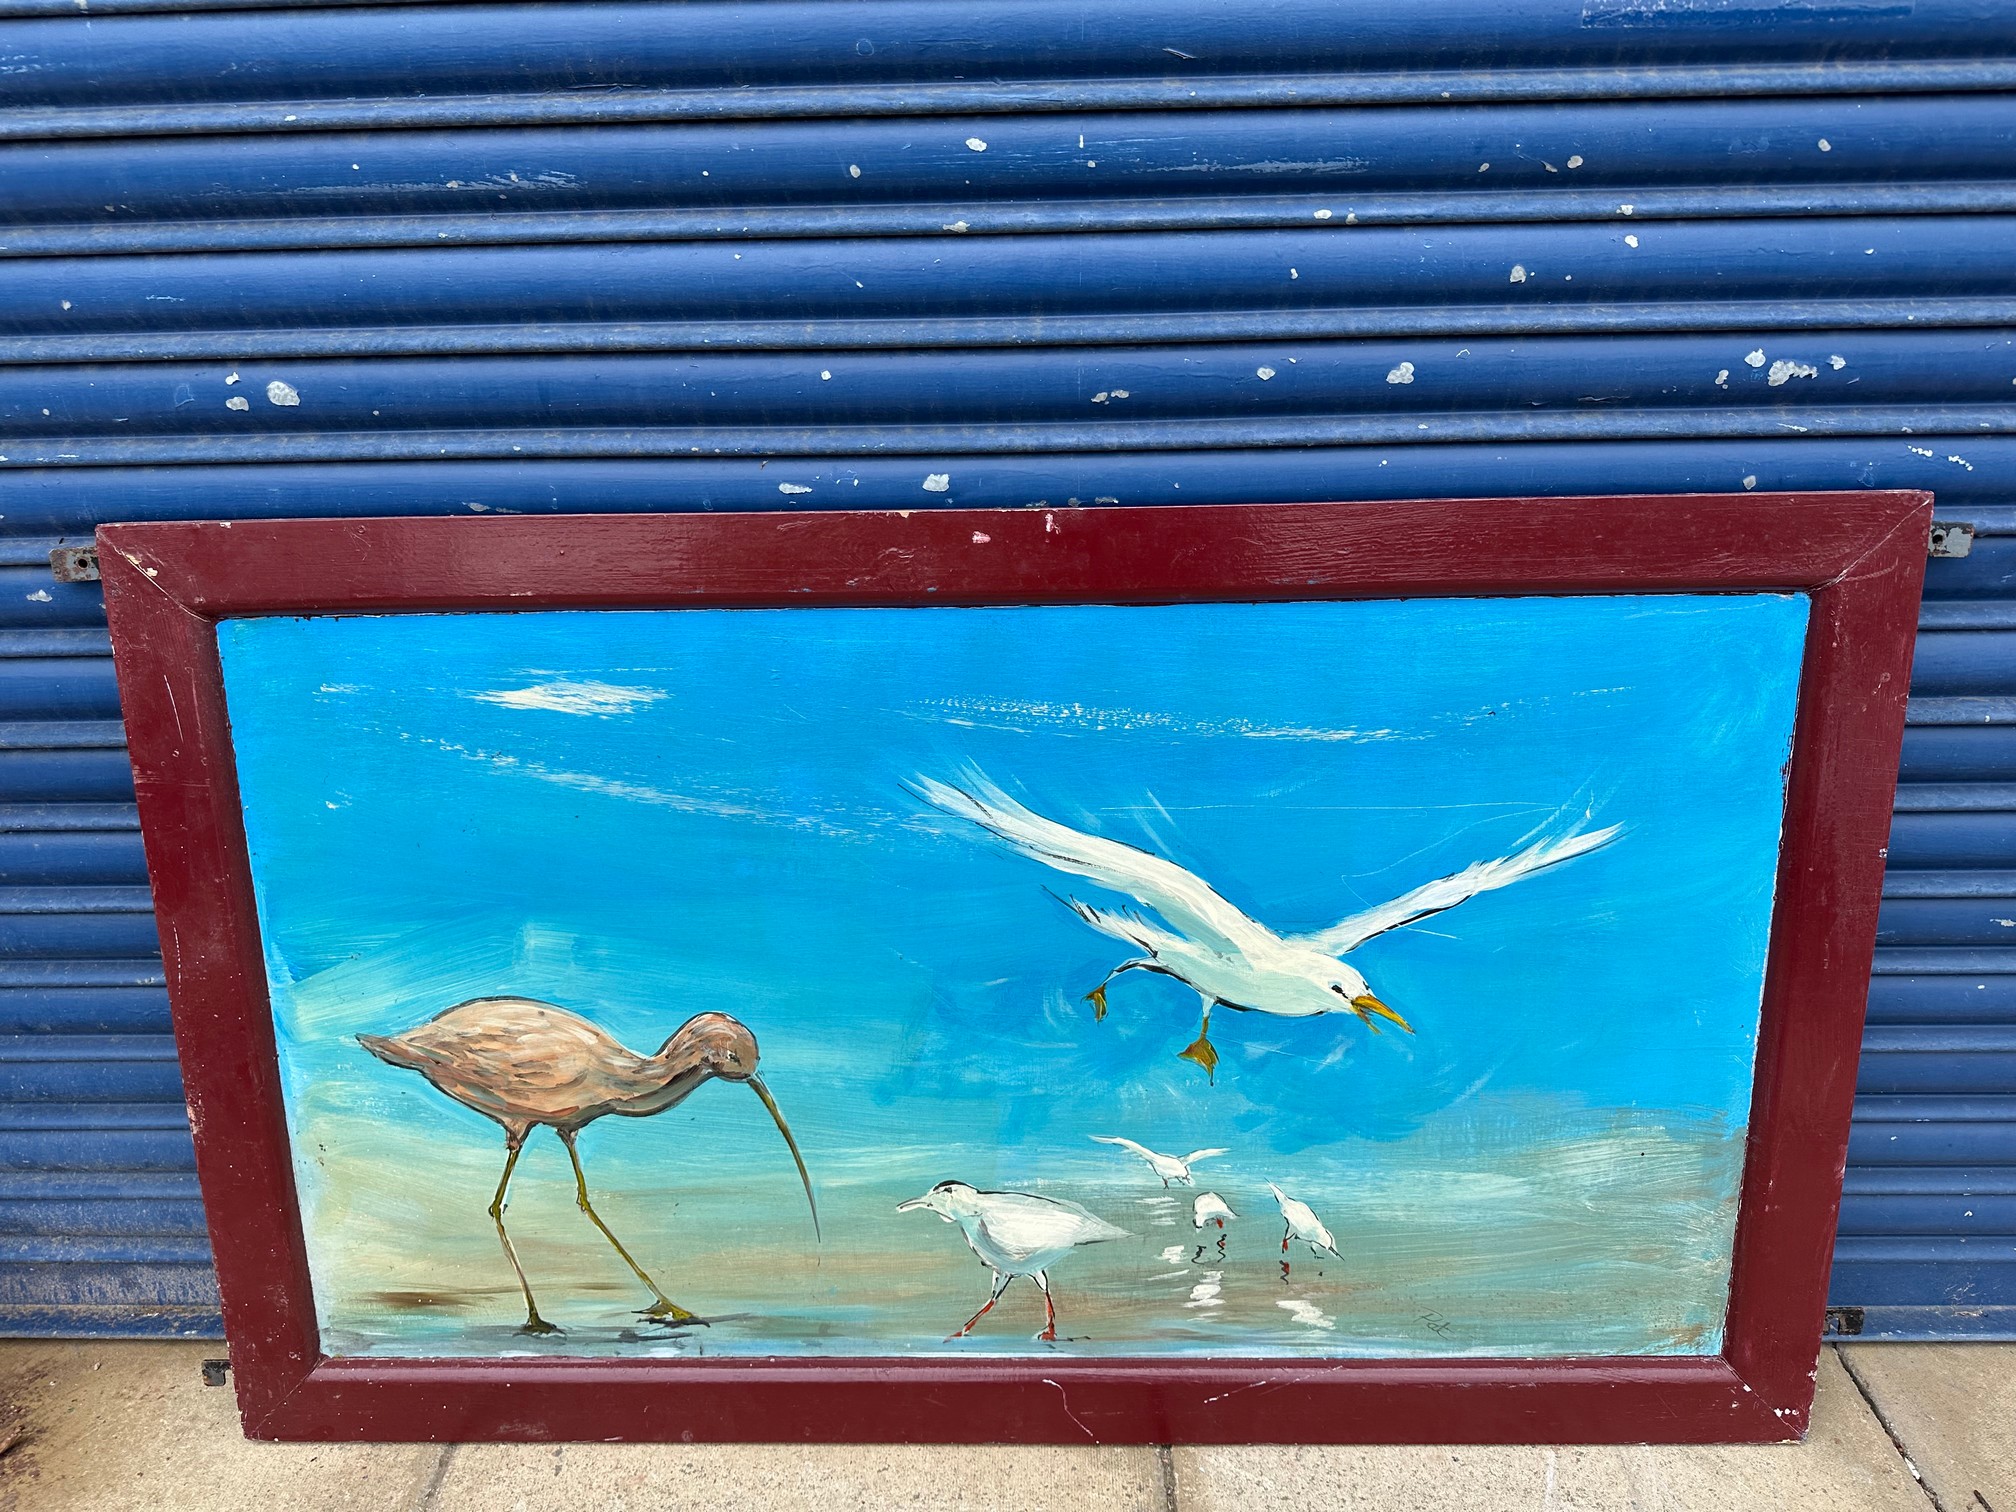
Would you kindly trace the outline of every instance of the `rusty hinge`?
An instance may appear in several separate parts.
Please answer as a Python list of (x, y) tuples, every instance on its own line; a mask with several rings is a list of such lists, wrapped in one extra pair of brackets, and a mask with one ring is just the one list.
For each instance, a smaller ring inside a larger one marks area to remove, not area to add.
[(60, 546), (52, 549), (49, 554), (51, 573), (56, 581), (66, 583), (91, 582), (101, 580), (98, 551), (95, 545), (81, 546)]
[(1971, 553), (1975, 535), (1974, 526), (1968, 522), (1934, 520), (1931, 525), (1928, 552), (1929, 556), (1936, 558), (1963, 558)]
[(1863, 1331), (1865, 1320), (1864, 1308), (1858, 1306), (1831, 1307), (1826, 1310), (1823, 1335), (1833, 1337), (1859, 1336)]

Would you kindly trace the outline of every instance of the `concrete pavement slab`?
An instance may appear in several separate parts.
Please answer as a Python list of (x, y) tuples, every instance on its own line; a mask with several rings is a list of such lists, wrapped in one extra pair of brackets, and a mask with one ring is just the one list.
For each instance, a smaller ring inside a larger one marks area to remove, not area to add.
[(1824, 1508), (1828, 1512), (1931, 1512), (1926, 1498), (1831, 1350), (1823, 1351), (1813, 1426), (1804, 1444), (1771, 1446), (1535, 1447), (1194, 1448), (1174, 1450), (1177, 1507), (1183, 1512), (1303, 1512), (1313, 1507), (1353, 1512), (1626, 1512), (1774, 1512)]
[(201, 1359), (221, 1352), (215, 1344), (62, 1342), (0, 1343), (0, 1438), (13, 1431), (21, 1436), (0, 1461), (0, 1512), (339, 1512), (383, 1512), (414, 1507), (443, 1453), (434, 1446), (255, 1445), (243, 1438), (233, 1391), (202, 1384)]
[(1976, 1344), (1895, 1344), (1843, 1345), (1846, 1360), (1872, 1398), (1878, 1413), (1904, 1447), (1944, 1512), (2016, 1512), (2016, 1345)]
[(955, 1509), (965, 1512), (1157, 1512), (1165, 1506), (1161, 1461), (1154, 1449), (849, 1446), (526, 1446), (468, 1445), (453, 1450), (426, 1512), (672, 1512), (677, 1509), (735, 1512), (877, 1512), (893, 1508)]

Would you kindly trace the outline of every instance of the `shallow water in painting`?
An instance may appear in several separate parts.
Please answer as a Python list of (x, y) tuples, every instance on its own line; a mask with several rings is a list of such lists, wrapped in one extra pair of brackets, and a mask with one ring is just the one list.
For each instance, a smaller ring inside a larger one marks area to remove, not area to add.
[[(597, 1209), (677, 1302), (711, 1320), (708, 1326), (665, 1327), (636, 1315), (649, 1297), (574, 1206), (571, 1176), (558, 1143), (537, 1135), (519, 1166), (507, 1219), (545, 1316), (565, 1333), (540, 1339), (518, 1333), (523, 1304), (486, 1212), (502, 1151), (431, 1149), (425, 1194), (405, 1175), (346, 1168), (344, 1211), (319, 1216), (345, 1239), (347, 1277), (375, 1276), (381, 1284), (321, 1295), (325, 1349), (347, 1355), (1165, 1354), (1289, 1356), (1695, 1354), (1719, 1349), (1734, 1153), (1714, 1128), (1620, 1114), (1545, 1114), (1526, 1106), (1515, 1117), (1478, 1113), (1369, 1154), (1348, 1144), (1300, 1156), (1291, 1171), (1249, 1170), (1235, 1157), (1199, 1164), (1197, 1189), (1168, 1188), (1122, 1152), (1051, 1160), (1048, 1179), (1016, 1181), (985, 1171), (987, 1157), (879, 1150), (853, 1175), (847, 1158), (811, 1148), (825, 1237), (816, 1243), (783, 1149), (733, 1182), (698, 1173), (705, 1158), (666, 1158), (664, 1187), (595, 1184)], [(1128, 1237), (1078, 1249), (1052, 1269), (1060, 1336), (1055, 1345), (1032, 1340), (1043, 1321), (1040, 1293), (1022, 1279), (965, 1341), (945, 1339), (985, 1298), (989, 1276), (950, 1224), (895, 1206), (948, 1176), (1068, 1198), (1128, 1230)], [(1343, 1259), (1280, 1246), (1285, 1228), (1264, 1185), (1270, 1178), (1311, 1203), (1336, 1236)], [(1223, 1231), (1192, 1226), (1191, 1198), (1217, 1190), (1240, 1216)], [(597, 1137), (641, 1144), (664, 1132), (606, 1120), (581, 1141), (593, 1181)]]

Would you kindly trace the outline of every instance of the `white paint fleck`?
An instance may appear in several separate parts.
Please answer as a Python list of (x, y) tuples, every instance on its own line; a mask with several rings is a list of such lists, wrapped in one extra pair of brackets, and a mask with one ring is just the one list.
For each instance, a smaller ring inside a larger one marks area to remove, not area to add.
[(361, 164), (353, 162), (351, 166), (354, 171), (361, 171)]
[(942, 229), (949, 232), (964, 233), (970, 229), (968, 223), (962, 219), (943, 225)]
[(785, 482), (778, 485), (778, 491), (783, 494), (794, 496), (811, 494), (814, 490), (809, 486)]
[(290, 384), (276, 379), (266, 384), (266, 396), (270, 404), (282, 407), (297, 407), (300, 403), (300, 398), (297, 390)]
[(1567, 159), (1567, 167), (1571, 169), (1577, 169), (1583, 165), (1585, 160), (1580, 154), (1572, 155)]
[(819, 375), (822, 381), (831, 380), (832, 374), (830, 370), (822, 369)]
[(1276, 374), (1276, 369), (1264, 365), (1256, 369), (1256, 375), (1263, 381), (1271, 380)]
[(1961, 466), (1970, 472), (1974, 470), (1974, 466), (1963, 458), (1955, 454), (1948, 454), (1946, 460)]
[(1098, 404), (1103, 404), (1109, 401), (1110, 395), (1108, 391), (1100, 391), (1091, 396), (1091, 403)]
[(991, 536), (985, 532), (974, 531), (971, 538), (973, 543), (982, 545), (987, 544), (991, 541)]
[(1752, 490), (1757, 486), (1758, 478), (1754, 475), (1746, 475), (1742, 480), (1743, 487), (1747, 490)]
[(922, 484), (922, 490), (937, 493), (943, 493), (949, 490), (950, 478), (948, 473), (932, 473), (927, 475)]
[(1632, 215), (1635, 210), (1635, 204), (1625, 203), (1618, 206), (1619, 213), (1626, 216)]
[(1346, 225), (1355, 225), (1357, 222), (1357, 218), (1354, 212), (1347, 212), (1346, 221)]
[(1130, 397), (1130, 391), (1122, 388), (1116, 388), (1111, 391), (1113, 399), (1125, 399)]
[(1482, 173), (1487, 172), (1490, 167), (1489, 161), (1480, 164), (1477, 172)]
[(1907, 450), (1915, 454), (1928, 458), (1935, 457), (1935, 452), (1929, 449), (1910, 444), (1907, 444)]
[(850, 177), (857, 179), (861, 177), (861, 170), (859, 165), (850, 164), (848, 170)]
[(1635, 234), (1631, 234), (1624, 238), (1625, 244), (1630, 247), (1635, 249), (1639, 247), (1639, 239)]
[(225, 376), (224, 382), (228, 387), (237, 384), (240, 380), (240, 374), (234, 370)]
[(1765, 353), (1762, 348), (1751, 350), (1743, 359), (1745, 364), (1755, 369), (1763, 366), (1765, 359)]
[(1515, 264), (1511, 270), (1509, 283), (1517, 284), (1525, 282), (1529, 276), (1528, 271), (1522, 264)]
[(669, 695), (658, 689), (618, 685), (592, 680), (561, 679), (522, 688), (468, 693), (470, 698), (513, 709), (557, 712), (575, 715), (605, 717), (629, 713), (641, 706), (664, 699)]
[(1291, 281), (1299, 278), (1299, 270), (1293, 267), (1289, 270)]
[(1846, 360), (1843, 356), (1836, 354), (1828, 358), (1829, 366), (1834, 370), (1839, 371), (1847, 365)]
[(53, 595), (46, 589), (38, 589), (27, 594), (28, 601), (46, 603), (53, 601)]
[(1819, 139), (1817, 143), (1818, 149), (1822, 152), (1829, 152), (1832, 150), (1830, 141), (1824, 137)]
[(1399, 385), (1412, 384), (1415, 376), (1415, 365), (1410, 361), (1403, 361), (1388, 372), (1385, 380), (1388, 384)]
[(1332, 218), (1333, 212), (1327, 208), (1322, 208), (1314, 211), (1314, 219), (1321, 221), (1326, 221)]
[(249, 401), (245, 396), (239, 395), (230, 397), (225, 401), (227, 409), (238, 411), (248, 411), (250, 407)]
[(987, 150), (987, 143), (982, 139), (976, 136), (965, 139), (965, 144), (969, 150), (978, 153)]
[(1551, 174), (1558, 173), (1559, 170), (1552, 163), (1542, 160), (1542, 165), (1545, 171)]
[(1818, 369), (1812, 365), (1787, 359), (1779, 359), (1772, 363), (1767, 375), (1767, 385), (1774, 387), (1784, 386), (1792, 378), (1811, 378), (1817, 376)]
[(1715, 384), (1719, 387), (1726, 388), (1729, 375), (1729, 370), (1725, 368), (1718, 371), (1715, 380)]
[(60, 301), (61, 309), (65, 311), (72, 309), (72, 302), (67, 299)]

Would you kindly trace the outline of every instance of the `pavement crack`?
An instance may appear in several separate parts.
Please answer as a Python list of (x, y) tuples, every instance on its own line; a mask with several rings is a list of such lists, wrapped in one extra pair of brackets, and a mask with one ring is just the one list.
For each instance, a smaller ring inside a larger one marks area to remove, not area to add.
[(1177, 1474), (1171, 1445), (1156, 1445), (1155, 1450), (1160, 1473), (1161, 1489), (1161, 1503), (1163, 1512), (1178, 1512)]
[(1899, 1431), (1879, 1403), (1870, 1387), (1847, 1353), (1838, 1344), (1833, 1347), (1844, 1370), (1897, 1453), (1908, 1472), (1937, 1512), (1949, 1512), (1934, 1489), (1928, 1484), (1910, 1454)]
[(415, 1512), (428, 1512), (435, 1506), (439, 1491), (459, 1445), (447, 1445), (442, 1448), (436, 1463), (427, 1481), (415, 1503)]

